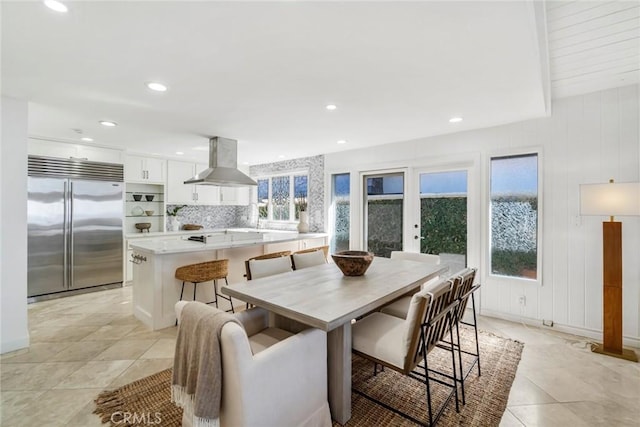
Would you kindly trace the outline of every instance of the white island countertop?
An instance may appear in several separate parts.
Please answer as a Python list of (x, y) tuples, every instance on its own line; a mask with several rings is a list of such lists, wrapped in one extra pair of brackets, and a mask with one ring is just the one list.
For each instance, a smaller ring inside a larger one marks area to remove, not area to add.
[(154, 239), (137, 239), (129, 241), (132, 249), (153, 254), (167, 254), (196, 252), (249, 246), (262, 245), (270, 243), (285, 242), (327, 237), (327, 233), (299, 233), (291, 231), (267, 230), (241, 229), (200, 231), (195, 233), (189, 232), (188, 234), (202, 235), (207, 236), (207, 243), (187, 240), (189, 235), (177, 239), (175, 234), (162, 233), (165, 235), (156, 235)]

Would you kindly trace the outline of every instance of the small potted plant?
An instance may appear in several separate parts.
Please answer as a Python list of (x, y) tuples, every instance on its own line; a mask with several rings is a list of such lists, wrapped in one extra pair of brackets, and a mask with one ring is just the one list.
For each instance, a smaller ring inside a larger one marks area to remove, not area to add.
[(180, 210), (187, 206), (188, 205), (183, 205), (181, 206), (176, 206), (172, 208), (174, 209), (167, 209), (167, 215), (169, 216), (170, 224), (171, 231), (179, 231), (180, 229), (180, 223), (177, 219), (177, 215)]

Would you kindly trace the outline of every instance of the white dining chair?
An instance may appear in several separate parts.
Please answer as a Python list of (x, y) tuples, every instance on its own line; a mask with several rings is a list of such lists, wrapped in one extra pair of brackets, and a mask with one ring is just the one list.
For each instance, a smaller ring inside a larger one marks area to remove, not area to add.
[(323, 264), (327, 264), (327, 254), (328, 246), (323, 246), (325, 247), (320, 247), (302, 250), (291, 254), (291, 262), (294, 270), (298, 270)]
[[(332, 423), (328, 401), (327, 372), (327, 333), (319, 329), (309, 328), (295, 334), (285, 330), (268, 326), (269, 314), (264, 308), (253, 308), (234, 314), (243, 326), (228, 321), (222, 328), (220, 338), (220, 351), (222, 366), (221, 404), (219, 422), (220, 427), (285, 426), (330, 427)], [(187, 302), (177, 302), (175, 308), (177, 320)], [(183, 416), (182, 423), (183, 427), (192, 427), (192, 417)], [(208, 306), (212, 311), (218, 309)]]
[(246, 274), (247, 280), (256, 279), (290, 271), (291, 269), (290, 251), (282, 251), (262, 255), (250, 258), (245, 261)]
[[(450, 303), (452, 284), (449, 280), (441, 280), (431, 286), (418, 292), (411, 297), (408, 314), (405, 320), (380, 312), (375, 312), (355, 322), (352, 327), (352, 349), (354, 353), (419, 381), (425, 384), (429, 425), (432, 426), (442, 413), (451, 397), (455, 395), (456, 411), (459, 411), (458, 398), (458, 382), (453, 343), (452, 320), (457, 302)], [(435, 416), (432, 406), (430, 381), (433, 374), (428, 365), (428, 353), (437, 346), (445, 335), (449, 336), (449, 344), (447, 349), (451, 354), (451, 373), (438, 372), (437, 382), (452, 388), (449, 394)], [(421, 425), (426, 423), (381, 401), (359, 389), (354, 388), (355, 392)]]
[[(425, 263), (431, 265), (438, 265), (440, 262), (440, 258), (438, 255), (401, 251), (392, 251), (390, 258), (393, 259), (398, 259), (414, 261)], [(380, 310), (381, 312), (395, 316), (403, 319), (406, 318), (411, 299), (411, 295), (401, 297), (401, 298), (387, 305)], [(426, 285), (438, 282), (439, 277), (437, 276), (424, 283), (421, 287), (423, 290)]]
[[(291, 258), (290, 259), (291, 251), (281, 251), (253, 257), (245, 261), (246, 274), (247, 280), (252, 280), (292, 271)], [(248, 310), (252, 304), (246, 303), (246, 307)]]

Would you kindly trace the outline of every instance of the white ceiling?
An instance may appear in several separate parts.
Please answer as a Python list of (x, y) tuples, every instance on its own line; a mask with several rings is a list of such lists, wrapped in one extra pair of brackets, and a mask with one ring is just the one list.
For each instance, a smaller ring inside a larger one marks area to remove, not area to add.
[(563, 97), (596, 91), (640, 82), (640, 1), (555, 1), (547, 3), (547, 26), (549, 45), (551, 91), (554, 97)]
[[(218, 135), (239, 140), (239, 161), (253, 164), (277, 161), (280, 155), (292, 158), (393, 142), (517, 121), (547, 115), (545, 52), (539, 50), (538, 24), (531, 1), (329, 2), (286, 1), (282, 2), (187, 2), (183, 1), (67, 2), (70, 12), (62, 15), (46, 8), (41, 2), (2, 2), (2, 94), (30, 101), (29, 132), (32, 136), (79, 142), (78, 128), (96, 144), (123, 148), (131, 151), (173, 156), (177, 150), (192, 158), (207, 155), (196, 149), (206, 147), (208, 136)], [(158, 80), (170, 86), (164, 94), (149, 91), (143, 83)], [(103, 128), (98, 120), (116, 120), (117, 128)], [(448, 122), (451, 116), (462, 116), (464, 121), (455, 125)], [(331, 112), (324, 108), (331, 102), (339, 107)], [(343, 138), (348, 144), (335, 144)]]

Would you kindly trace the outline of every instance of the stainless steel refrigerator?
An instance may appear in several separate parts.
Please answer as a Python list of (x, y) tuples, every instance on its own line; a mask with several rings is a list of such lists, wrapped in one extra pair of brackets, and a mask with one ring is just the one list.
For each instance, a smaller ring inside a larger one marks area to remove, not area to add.
[(123, 198), (122, 165), (29, 156), (28, 196), (28, 297), (46, 296), (64, 296), (66, 292), (113, 284), (121, 284), (123, 280)]

